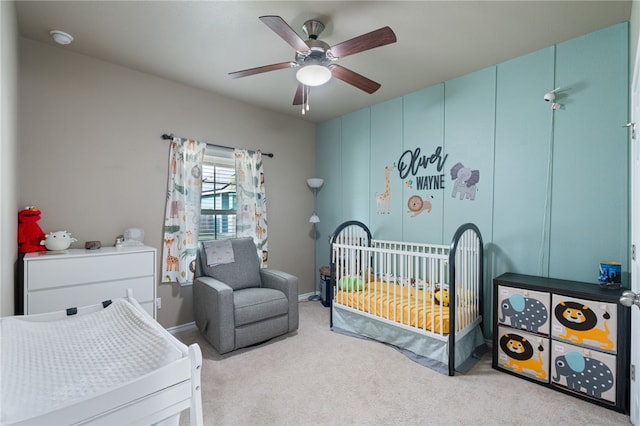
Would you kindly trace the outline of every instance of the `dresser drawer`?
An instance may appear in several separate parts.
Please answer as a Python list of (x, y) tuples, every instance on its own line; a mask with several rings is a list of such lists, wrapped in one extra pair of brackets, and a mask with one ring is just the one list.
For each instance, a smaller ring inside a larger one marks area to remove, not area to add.
[(530, 290), (499, 285), (498, 288), (498, 322), (516, 329), (542, 334), (548, 336), (550, 332), (550, 321), (549, 316), (551, 297), (550, 293)]
[(81, 284), (119, 280), (134, 277), (153, 276), (155, 272), (154, 252), (148, 252), (128, 253), (77, 257), (60, 254), (55, 254), (37, 258), (25, 263), (25, 280), (28, 284), (29, 291)]
[(617, 353), (617, 304), (569, 297), (563, 295), (553, 294), (552, 336), (557, 339), (602, 351)]
[(572, 391), (584, 394), (594, 398), (616, 403), (616, 356), (609, 354), (553, 340), (552, 345), (552, 384), (566, 388)]
[[(133, 289), (133, 297), (141, 304), (154, 302), (154, 287), (155, 283), (153, 277), (144, 277), (111, 282), (106, 285), (102, 283), (93, 283), (34, 291), (28, 293), (26, 301), (26, 314), (35, 314), (63, 310), (72, 307), (80, 307), (99, 303), (103, 301), (117, 298), (126, 297), (128, 288)], [(154, 315), (153, 310), (149, 314)]]

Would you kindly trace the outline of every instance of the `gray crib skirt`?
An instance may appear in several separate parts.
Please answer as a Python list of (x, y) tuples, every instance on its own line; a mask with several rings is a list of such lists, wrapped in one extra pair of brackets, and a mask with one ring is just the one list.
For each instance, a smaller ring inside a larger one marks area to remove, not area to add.
[[(333, 306), (333, 331), (350, 336), (375, 340), (389, 345), (400, 351), (413, 361), (446, 375), (448, 374), (448, 346), (447, 342), (397, 326), (339, 308)], [(456, 371), (464, 374), (470, 370), (481, 356), (488, 351), (479, 324), (462, 338), (456, 342), (455, 367)]]

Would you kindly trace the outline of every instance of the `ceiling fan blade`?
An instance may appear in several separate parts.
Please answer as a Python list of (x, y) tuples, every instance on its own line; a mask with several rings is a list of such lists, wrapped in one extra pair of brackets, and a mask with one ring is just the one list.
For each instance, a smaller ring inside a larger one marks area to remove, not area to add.
[(332, 65), (332, 75), (337, 78), (362, 90), (370, 94), (371, 94), (378, 90), (382, 85), (365, 77), (357, 73), (339, 65)]
[(303, 103), (303, 99), (304, 85), (300, 82), (297, 87), (296, 92), (294, 96), (293, 103), (292, 105), (302, 105)]
[(296, 65), (294, 62), (285, 62), (253, 68), (228, 73), (229, 76), (234, 79), (262, 73), (272, 71), (288, 68), (290, 68)]
[(343, 42), (331, 47), (330, 49), (332, 53), (336, 58), (340, 58), (374, 48), (397, 42), (396, 36), (392, 29), (387, 26), (373, 31)]
[(284, 40), (297, 51), (301, 52), (305, 52), (309, 51), (309, 48), (303, 39), (279, 16), (262, 16), (258, 18), (264, 23)]

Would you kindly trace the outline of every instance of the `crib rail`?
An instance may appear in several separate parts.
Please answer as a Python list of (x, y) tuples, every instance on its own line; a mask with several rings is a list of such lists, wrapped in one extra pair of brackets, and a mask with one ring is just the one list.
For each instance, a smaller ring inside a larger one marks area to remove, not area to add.
[[(452, 329), (459, 330), (467, 330), (474, 324), (482, 320), (483, 312), (483, 262), (483, 243), (480, 231), (474, 224), (468, 223), (460, 226), (452, 238), (449, 261), (451, 286), (456, 295), (460, 298), (452, 307)], [(449, 375), (454, 375), (456, 337), (452, 335), (449, 339)], [(474, 307), (472, 313), (464, 309), (465, 302)]]
[(347, 244), (361, 246), (369, 246), (372, 238), (371, 234), (367, 226), (358, 221), (347, 221), (340, 225), (334, 232), (330, 240), (330, 245), (335, 244)]
[(444, 246), (415, 245), (405, 244), (401, 248), (396, 243), (372, 240), (372, 246), (363, 246), (334, 243), (333, 248), (336, 286), (334, 287), (333, 302), (352, 310), (376, 317), (381, 320), (444, 338), (448, 333), (449, 328), (447, 303), (441, 303), (437, 292), (441, 291), (446, 295), (448, 288), (448, 247)]

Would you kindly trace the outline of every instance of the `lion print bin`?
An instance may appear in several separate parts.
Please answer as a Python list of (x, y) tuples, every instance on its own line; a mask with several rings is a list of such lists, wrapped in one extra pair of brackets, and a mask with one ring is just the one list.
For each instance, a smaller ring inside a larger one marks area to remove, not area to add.
[(553, 338), (586, 347), (610, 353), (617, 354), (617, 306), (613, 303), (596, 302), (591, 300), (575, 298), (554, 294), (552, 301), (552, 314), (551, 331)]
[(543, 382), (549, 383), (549, 339), (530, 333), (520, 330), (500, 326), (498, 329), (499, 334), (497, 342), (499, 347), (497, 354), (498, 366), (505, 370)]
[(562, 386), (570, 390), (584, 394), (594, 398), (616, 403), (616, 357), (610, 354), (558, 341), (552, 341), (551, 361), (551, 381), (552, 385)]
[(510, 326), (514, 328), (548, 336), (550, 331), (550, 304), (551, 298), (549, 293), (505, 286), (498, 286), (498, 323)]

